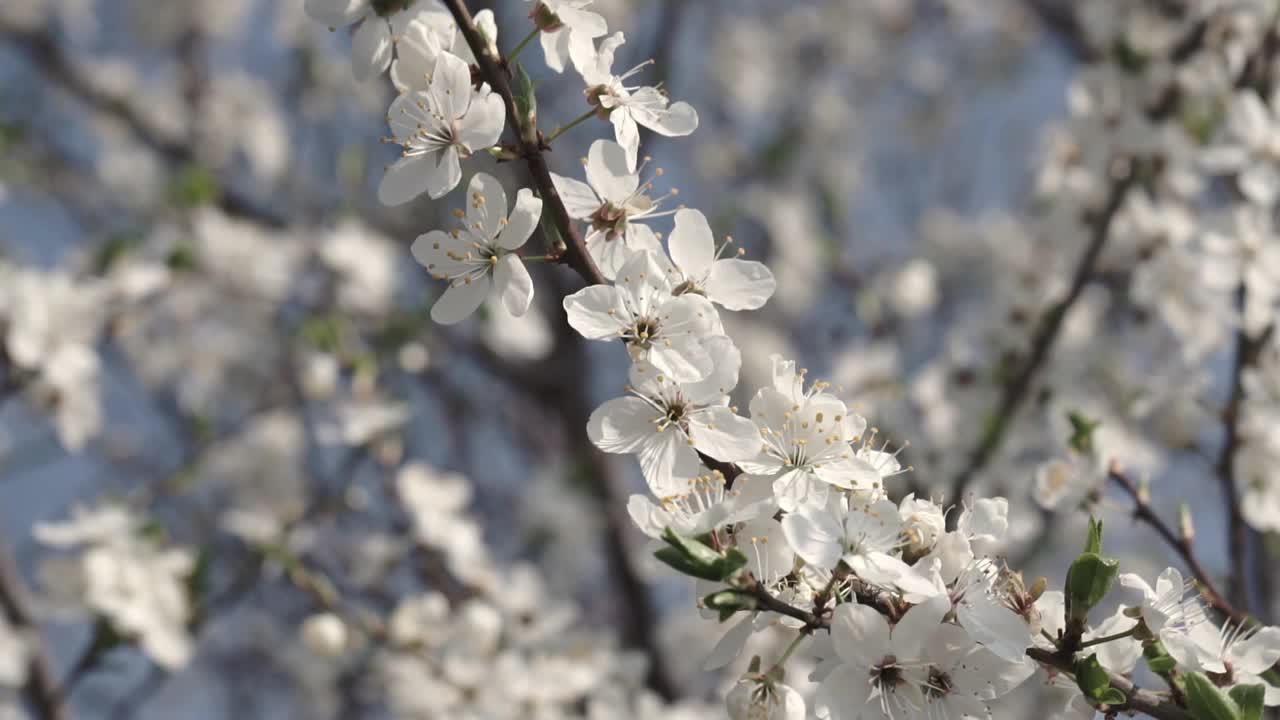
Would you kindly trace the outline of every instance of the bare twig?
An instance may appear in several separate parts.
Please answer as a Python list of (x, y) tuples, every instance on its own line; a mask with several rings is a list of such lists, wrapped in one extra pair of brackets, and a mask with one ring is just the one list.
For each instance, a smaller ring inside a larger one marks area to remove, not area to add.
[(1134, 502), (1133, 518), (1151, 527), (1180, 557), (1199, 583), (1203, 597), (1211, 606), (1237, 623), (1252, 624), (1252, 619), (1245, 613), (1237, 609), (1219, 589), (1198, 558), (1191, 539), (1181, 536), (1153, 510), (1145, 496), (1117, 464), (1113, 463), (1108, 472), (1108, 478), (1123, 490)]
[(1104, 206), (1093, 221), (1090, 241), (1076, 266), (1067, 294), (1044, 314), (1033, 337), (1028, 355), (1018, 370), (1002, 388), (994, 415), (964, 467), (952, 482), (950, 495), (953, 501), (959, 501), (976, 475), (990, 460), (1000, 445), (1013, 417), (1031, 390), (1033, 380), (1047, 360), (1068, 312), (1080, 298), (1085, 287), (1092, 279), (1101, 253), (1110, 235), (1111, 225), (1135, 180), (1135, 174), (1129, 161), (1121, 161), (1113, 170), (1113, 181)]
[[(1108, 712), (1140, 712), (1158, 720), (1192, 720), (1191, 714), (1175, 703), (1172, 699), (1138, 687), (1129, 679), (1119, 674), (1109, 673), (1111, 686), (1124, 693), (1126, 700), (1123, 704), (1107, 705)], [(830, 629), (830, 616), (819, 616), (792, 605), (772, 595), (749, 575), (740, 590), (755, 599), (760, 609), (775, 612), (804, 622), (805, 626), (800, 632), (810, 632), (820, 629)], [(1072, 653), (1033, 647), (1025, 651), (1028, 657), (1046, 669), (1054, 673), (1070, 674), (1074, 672), (1074, 657)]]
[(0, 545), (0, 606), (15, 627), (25, 632), (30, 641), (29, 675), (24, 692), (37, 717), (43, 720), (71, 720), (73, 716), (70, 706), (60, 689), (47, 648), (39, 637), (38, 625), (17, 566), (7, 547)]

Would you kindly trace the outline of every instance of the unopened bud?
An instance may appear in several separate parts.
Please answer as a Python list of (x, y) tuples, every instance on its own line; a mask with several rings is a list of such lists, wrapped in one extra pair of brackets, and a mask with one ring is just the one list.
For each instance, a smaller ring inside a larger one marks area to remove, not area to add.
[(1144, 477), (1145, 478), (1140, 479), (1137, 486), (1137, 501), (1141, 504), (1146, 505), (1150, 504), (1151, 498), (1150, 483), (1149, 479)]
[(1188, 504), (1184, 502), (1180, 505), (1179, 512), (1179, 530), (1180, 536), (1183, 542), (1189, 545), (1194, 541), (1195, 532), (1192, 515)]
[(302, 623), (300, 631), (302, 641), (307, 648), (319, 655), (327, 657), (336, 657), (340, 655), (346, 650), (349, 638), (348, 628), (341, 618), (332, 613), (321, 613), (309, 617)]

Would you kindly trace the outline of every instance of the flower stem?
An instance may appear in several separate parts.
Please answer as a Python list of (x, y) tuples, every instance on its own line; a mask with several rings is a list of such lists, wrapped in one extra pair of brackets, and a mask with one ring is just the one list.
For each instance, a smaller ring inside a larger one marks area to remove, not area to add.
[(597, 111), (593, 108), (575, 119), (566, 125), (557, 128), (551, 135), (546, 138), (545, 142), (549, 144), (565, 132), (590, 118), (595, 115)]
[(552, 262), (558, 260), (558, 256), (550, 255), (531, 255), (527, 256), (521, 256), (520, 259), (524, 262)]
[(1130, 637), (1134, 634), (1135, 630), (1138, 626), (1136, 623), (1134, 627), (1122, 632), (1107, 636), (1092, 639), (1082, 643), (1080, 647), (1084, 648)]
[(526, 35), (508, 55), (507, 58), (508, 62), (514, 62), (516, 59), (529, 43), (540, 31), (540, 30), (536, 27)]
[(806, 634), (800, 633), (788, 646), (781, 657), (774, 663), (770, 671), (783, 667), (793, 653), (807, 636)]

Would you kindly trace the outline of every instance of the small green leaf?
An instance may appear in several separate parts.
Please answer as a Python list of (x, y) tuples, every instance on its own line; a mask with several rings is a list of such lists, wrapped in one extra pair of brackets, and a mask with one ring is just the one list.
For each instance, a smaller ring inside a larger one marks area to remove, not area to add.
[(1153, 672), (1160, 675), (1166, 675), (1176, 669), (1176, 660), (1169, 655), (1159, 640), (1155, 639), (1144, 645), (1143, 651), (1147, 666)]
[(142, 234), (135, 232), (115, 233), (105, 241), (98, 249), (95, 255), (93, 263), (95, 271), (100, 274), (107, 272), (116, 262), (128, 252), (142, 243)]
[(727, 580), (747, 564), (747, 557), (734, 547), (725, 552), (719, 552), (695, 539), (683, 537), (667, 527), (661, 538), (670, 545), (655, 552), (657, 558), (681, 573), (699, 578), (718, 582)]
[(182, 169), (171, 187), (171, 197), (174, 204), (183, 207), (194, 207), (211, 204), (218, 198), (220, 191), (218, 180), (210, 170), (202, 166), (192, 164)]
[(1067, 572), (1065, 597), (1068, 618), (1080, 622), (1086, 618), (1089, 610), (1095, 606), (1109, 593), (1118, 573), (1118, 561), (1113, 558), (1105, 558), (1093, 552), (1084, 552), (1072, 564)]
[(703, 601), (705, 606), (717, 611), (720, 622), (724, 622), (735, 613), (739, 611), (748, 611), (756, 609), (757, 603), (755, 598), (733, 590), (721, 590), (706, 596)]
[(1113, 687), (1109, 687), (1103, 692), (1101, 697), (1098, 699), (1100, 703), (1108, 705), (1120, 705), (1126, 702), (1127, 698), (1121, 690)]
[(536, 127), (537, 111), (537, 104), (536, 91), (533, 83), (521, 64), (516, 63), (515, 70), (515, 77), (514, 100), (522, 127), (522, 133), (528, 129)]
[(1091, 654), (1086, 658), (1078, 659), (1075, 664), (1074, 671), (1078, 685), (1085, 696), (1100, 703), (1107, 691), (1111, 690), (1109, 673), (1102, 667), (1095, 654)]
[(190, 243), (183, 242), (174, 246), (168, 254), (165, 260), (167, 268), (179, 272), (196, 270), (200, 266), (196, 252)]
[(1203, 673), (1189, 673), (1184, 676), (1184, 683), (1187, 705), (1195, 720), (1243, 720), (1240, 708), (1233, 699), (1218, 688)]
[(1089, 524), (1084, 552), (1102, 555), (1102, 533), (1103, 525), (1101, 520), (1096, 520), (1090, 516)]
[(1237, 685), (1229, 690), (1229, 697), (1237, 704), (1241, 720), (1261, 720), (1264, 708), (1265, 688), (1264, 684), (1255, 684), (1251, 685)]
[(1069, 442), (1069, 446), (1081, 454), (1091, 452), (1094, 431), (1101, 425), (1100, 421), (1091, 420), (1078, 412), (1070, 411), (1067, 416), (1072, 428), (1072, 432)]

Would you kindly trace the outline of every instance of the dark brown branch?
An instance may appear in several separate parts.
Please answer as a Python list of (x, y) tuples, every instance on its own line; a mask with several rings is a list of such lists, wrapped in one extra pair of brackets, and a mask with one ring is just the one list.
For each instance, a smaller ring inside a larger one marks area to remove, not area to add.
[[(1242, 513), (1236, 479), (1236, 456), (1244, 441), (1240, 425), (1244, 397), (1243, 376), (1245, 371), (1254, 365), (1267, 342), (1274, 326), (1270, 326), (1256, 338), (1250, 336), (1242, 326), (1236, 332), (1229, 398), (1223, 416), (1225, 438), (1217, 462), (1217, 469), (1228, 519), (1228, 534), (1227, 543), (1230, 568), (1227, 596), (1236, 606), (1247, 607), (1246, 558), (1249, 530)], [(1247, 286), (1242, 280), (1235, 290), (1235, 307), (1242, 317), (1247, 299)]]
[(571, 267), (590, 284), (604, 284), (606, 280), (590, 255), (583, 239), (554, 186), (534, 122), (525, 123), (520, 116), (506, 69), (506, 61), (502, 57), (493, 55), (488, 44), (476, 26), (463, 0), (444, 0), (477, 61), (481, 77), (503, 98), (509, 125), (516, 134), (521, 153), (525, 160), (539, 194), (566, 246), (562, 261)]
[(953, 502), (959, 502), (975, 476), (990, 460), (999, 447), (1015, 413), (1020, 407), (1032, 388), (1033, 379), (1044, 365), (1060, 332), (1064, 319), (1094, 275), (1098, 260), (1109, 237), (1112, 223), (1135, 181), (1135, 174), (1130, 161), (1121, 159), (1112, 166), (1112, 183), (1104, 206), (1092, 221), (1091, 238), (1075, 269), (1067, 294), (1044, 313), (1033, 338), (1028, 355), (1018, 370), (1002, 388), (994, 416), (963, 469), (952, 482), (950, 495)]
[(0, 546), (0, 607), (8, 617), (12, 625), (30, 638), (29, 674), (24, 691), (36, 717), (46, 720), (71, 720), (73, 715), (54, 673), (53, 664), (46, 648), (38, 633), (38, 625), (17, 566), (7, 547)]
[[(163, 132), (147, 121), (134, 104), (90, 81), (86, 73), (81, 71), (47, 31), (34, 31), (0, 21), (0, 38), (8, 39), (24, 50), (32, 62), (53, 82), (98, 112), (115, 118), (124, 124), (137, 140), (171, 164), (186, 165), (198, 161), (193, 145)], [(287, 223), (284, 217), (234, 188), (225, 186), (220, 188), (218, 204), (227, 214), (254, 220), (265, 225), (277, 228), (284, 227)]]
[(1114, 462), (1108, 472), (1108, 478), (1123, 490), (1134, 502), (1133, 517), (1152, 528), (1180, 557), (1199, 583), (1202, 596), (1209, 605), (1237, 623), (1250, 625), (1252, 621), (1247, 614), (1237, 609), (1221, 592), (1201, 563), (1195, 551), (1192, 539), (1180, 535), (1154, 511), (1146, 497), (1119, 467)]
[[(1140, 712), (1158, 720), (1192, 720), (1192, 714), (1175, 704), (1170, 698), (1139, 688), (1130, 680), (1124, 676), (1112, 673), (1110, 677), (1110, 685), (1125, 694), (1126, 702), (1122, 705), (1108, 706), (1108, 711), (1123, 712)], [(1057, 672), (1069, 674), (1073, 672), (1073, 659), (1069, 656), (1044, 649), (1034, 647), (1027, 650), (1027, 656), (1046, 668), (1051, 668)]]
[[(1032, 388), (1032, 381), (1044, 365), (1060, 331), (1067, 313), (1079, 298), (1085, 286), (1093, 279), (1099, 257), (1109, 237), (1112, 223), (1136, 180), (1135, 159), (1123, 156), (1114, 156), (1108, 169), (1111, 174), (1111, 182), (1103, 207), (1091, 220), (1091, 235), (1089, 243), (1076, 268), (1067, 295), (1041, 317), (1027, 357), (1018, 370), (1002, 387), (996, 411), (965, 466), (952, 482), (951, 501), (960, 501), (965, 491), (976, 475), (991, 459), (1000, 446), (1010, 423)], [(1169, 59), (1174, 65), (1184, 63), (1193, 57), (1203, 45), (1207, 36), (1208, 18), (1195, 23), (1171, 50)], [(1145, 109), (1146, 118), (1154, 124), (1168, 120), (1178, 107), (1180, 96), (1177, 84), (1172, 82), (1156, 102)]]
[[(1192, 720), (1192, 715), (1169, 698), (1138, 687), (1129, 679), (1119, 674), (1109, 673), (1111, 686), (1123, 692), (1127, 700), (1124, 704), (1107, 706), (1109, 711), (1143, 713), (1157, 720)], [(809, 632), (819, 629), (830, 629), (830, 618), (826, 616), (820, 617), (777, 598), (764, 589), (753, 577), (748, 576), (739, 591), (756, 599), (759, 609), (775, 612), (805, 622), (805, 628), (800, 632)], [(1071, 675), (1074, 665), (1072, 654), (1033, 647), (1027, 649), (1026, 655), (1049, 671)]]

